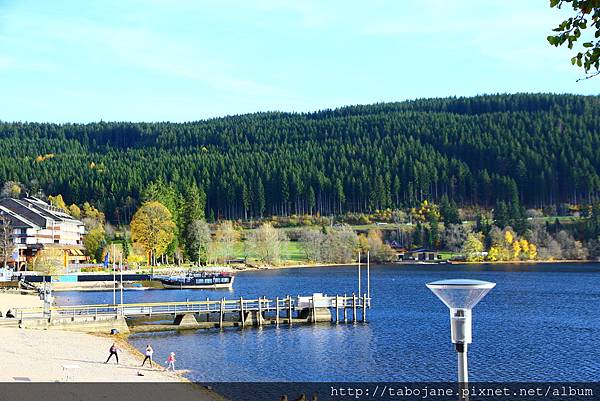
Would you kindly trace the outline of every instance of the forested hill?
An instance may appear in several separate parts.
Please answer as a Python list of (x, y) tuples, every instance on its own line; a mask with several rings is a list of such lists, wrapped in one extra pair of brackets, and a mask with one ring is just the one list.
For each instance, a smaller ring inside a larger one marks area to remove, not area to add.
[(421, 199), (437, 199), (446, 194), (461, 204), (493, 205), (497, 200), (518, 197), (527, 206), (566, 202), (586, 202), (600, 193), (600, 97), (539, 94), (517, 94), (421, 100), (347, 107), (304, 114), (276, 113), (259, 113), (186, 123), (146, 123), (104, 122), (85, 124), (0, 123), (0, 183), (11, 180), (21, 182), (32, 191), (41, 189), (48, 194), (61, 193), (68, 203), (92, 201), (105, 210), (111, 219), (127, 220), (149, 182), (160, 179), (174, 184), (181, 193), (194, 182), (207, 193), (207, 214), (229, 218), (273, 214), (317, 212), (324, 214), (410, 205)]

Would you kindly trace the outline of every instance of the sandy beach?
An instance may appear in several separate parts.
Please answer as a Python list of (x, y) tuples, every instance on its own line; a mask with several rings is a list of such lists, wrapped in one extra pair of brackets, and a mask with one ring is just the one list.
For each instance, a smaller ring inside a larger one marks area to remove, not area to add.
[[(145, 368), (140, 367), (144, 356), (120, 336), (98, 335), (68, 331), (24, 329), (13, 327), (4, 327), (0, 326), (0, 358), (3, 367), (0, 371), (0, 382), (72, 382), (155, 383), (188, 383), (190, 386), (179, 386), (175, 388), (179, 395), (200, 400), (225, 400), (221, 396), (204, 388), (189, 384), (188, 380), (181, 375), (187, 372), (182, 369), (175, 373), (164, 371), (163, 367), (155, 364), (152, 369), (146, 364)], [(38, 296), (0, 292), (0, 310), (5, 311), (9, 309), (43, 306)], [(109, 363), (105, 364), (109, 349), (114, 341), (119, 349), (119, 365), (112, 359)], [(164, 350), (155, 350), (155, 355), (165, 355)], [(173, 386), (169, 388), (170, 395), (173, 391)], [(3, 317), (0, 322), (10, 320)]]
[(0, 335), (4, 339), (0, 343), (0, 357), (5, 367), (0, 372), (0, 381), (20, 381), (53, 382), (66, 380), (66, 371), (68, 369), (71, 381), (84, 382), (180, 382), (185, 380), (179, 375), (148, 367), (140, 368), (142, 358), (131, 350), (123, 341), (118, 341), (120, 365), (115, 364), (114, 359), (108, 364), (104, 364), (113, 339), (83, 333), (49, 330), (29, 330), (14, 328), (1, 328)]
[(8, 309), (22, 308), (26, 308), (43, 307), (43, 302), (38, 295), (26, 294), (28, 295), (23, 295), (16, 292), (0, 292), (0, 311), (4, 317)]

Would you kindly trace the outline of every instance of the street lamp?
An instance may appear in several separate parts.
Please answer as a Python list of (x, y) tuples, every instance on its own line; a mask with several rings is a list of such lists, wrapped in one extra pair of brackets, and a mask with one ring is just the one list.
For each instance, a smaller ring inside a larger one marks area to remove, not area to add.
[(472, 343), (472, 308), (497, 284), (490, 282), (465, 279), (451, 279), (432, 282), (425, 285), (450, 309), (451, 333), (451, 338), (458, 355), (458, 380), (462, 388), (467, 388), (468, 378), (467, 351), (467, 344)]

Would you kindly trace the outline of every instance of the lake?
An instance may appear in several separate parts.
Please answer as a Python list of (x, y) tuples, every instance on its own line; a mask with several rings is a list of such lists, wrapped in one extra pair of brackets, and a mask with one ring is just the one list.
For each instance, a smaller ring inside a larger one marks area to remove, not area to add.
[[(456, 357), (450, 338), (448, 308), (425, 287), (426, 282), (451, 278), (469, 278), (496, 282), (497, 286), (473, 310), (473, 342), (469, 349), (470, 381), (596, 381), (600, 375), (600, 264), (551, 264), (521, 265), (419, 265), (371, 266), (372, 307), (368, 314), (368, 323), (269, 327), (248, 329), (207, 330), (134, 334), (129, 339), (141, 351), (148, 342), (154, 346), (156, 361), (163, 362), (170, 351), (177, 352), (177, 369), (189, 369), (189, 379), (202, 382), (234, 381), (455, 381)], [(332, 295), (354, 292), (358, 286), (356, 266), (285, 269), (239, 273), (232, 291), (185, 290), (131, 291), (125, 293), (125, 302), (175, 301), (265, 296), (308, 295), (316, 291)], [(112, 303), (112, 292), (56, 292), (57, 303), (62, 304)]]

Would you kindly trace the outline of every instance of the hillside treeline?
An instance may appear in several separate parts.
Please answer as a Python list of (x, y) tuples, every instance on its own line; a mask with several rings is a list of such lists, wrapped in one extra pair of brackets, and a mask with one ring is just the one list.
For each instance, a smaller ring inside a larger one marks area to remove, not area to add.
[(140, 203), (145, 189), (151, 182), (168, 182), (181, 194), (194, 184), (206, 195), (206, 216), (225, 219), (309, 213), (334, 214), (345, 212), (367, 212), (379, 209), (416, 206), (424, 199), (436, 201), (445, 195), (460, 206), (473, 205), (490, 206), (517, 198), (526, 208), (563, 203), (588, 203), (598, 197), (600, 186), (600, 98), (595, 96), (535, 94), (518, 94), (422, 100), (348, 107), (303, 114), (279, 113), (258, 113), (186, 123), (149, 123), (103, 122), (87, 124), (0, 123), (0, 182), (19, 181), (31, 192), (60, 193), (68, 204), (90, 201), (105, 212), (112, 222), (127, 223)]

